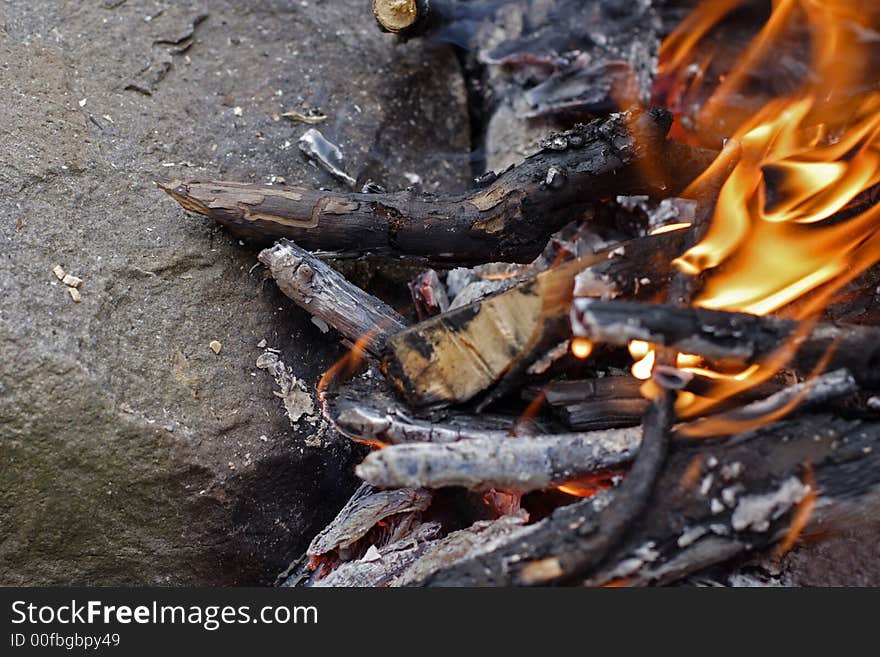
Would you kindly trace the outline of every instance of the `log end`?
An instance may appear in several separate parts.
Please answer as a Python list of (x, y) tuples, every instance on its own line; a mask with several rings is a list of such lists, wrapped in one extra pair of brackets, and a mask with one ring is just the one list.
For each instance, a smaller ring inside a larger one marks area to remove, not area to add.
[(399, 33), (413, 27), (420, 20), (420, 12), (419, 3), (415, 0), (373, 0), (372, 6), (374, 15), (380, 26), (385, 30), (392, 33)]

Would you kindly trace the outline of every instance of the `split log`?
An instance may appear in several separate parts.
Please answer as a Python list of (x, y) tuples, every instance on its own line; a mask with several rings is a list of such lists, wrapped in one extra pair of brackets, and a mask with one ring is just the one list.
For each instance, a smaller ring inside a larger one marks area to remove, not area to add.
[(576, 299), (572, 309), (572, 326), (575, 334), (605, 344), (625, 346), (632, 340), (639, 340), (676, 349), (681, 352), (699, 355), (711, 360), (750, 363), (761, 361), (788, 343), (798, 347), (790, 366), (808, 375), (827, 354), (826, 369), (847, 369), (864, 388), (874, 388), (880, 385), (880, 328), (865, 326), (818, 324), (811, 328), (794, 321), (771, 317), (693, 308), (685, 308), (625, 301), (601, 301), (589, 299)]
[(314, 564), (320, 560), (329, 561), (341, 560), (347, 561), (362, 554), (370, 545), (363, 545), (363, 540), (382, 523), (384, 523), (385, 542), (395, 542), (400, 535), (407, 535), (412, 525), (431, 504), (433, 494), (424, 489), (402, 488), (394, 490), (377, 490), (365, 483), (355, 493), (331, 523), (314, 538), (306, 553)]
[(260, 261), (268, 267), (282, 292), (309, 313), (335, 329), (352, 342), (360, 341), (369, 352), (375, 355), (381, 354), (388, 338), (407, 326), (408, 322), (388, 305), (349, 282), (342, 275), (320, 259), (291, 242), (282, 239), (278, 244), (261, 252), (259, 256)]
[[(676, 257), (682, 236), (680, 231), (635, 240), (601, 253), (582, 257), (553, 268), (496, 296), (447, 312), (400, 332), (388, 340), (383, 370), (397, 389), (410, 404), (417, 407), (446, 405), (468, 401), (499, 383), (503, 378), (515, 383), (532, 362), (572, 336), (569, 315), (577, 278), (578, 293), (610, 298), (625, 295), (645, 295), (661, 289), (673, 273), (672, 260)], [(646, 273), (646, 264), (654, 269)]]
[[(622, 542), (591, 573), (585, 573), (587, 584), (598, 585), (613, 582), (635, 585), (670, 583), (698, 570), (753, 550), (764, 549), (791, 533), (792, 525), (806, 519), (794, 512), (814, 510), (805, 529), (829, 528), (842, 519), (849, 520), (856, 505), (880, 498), (880, 423), (848, 421), (826, 415), (810, 415), (770, 425), (747, 435), (712, 443), (695, 440), (690, 448), (675, 450), (655, 488), (650, 510), (629, 528)], [(582, 544), (600, 527), (612, 490), (601, 496), (557, 509), (550, 517), (528, 527), (528, 532), (487, 553), (467, 558), (422, 580), (422, 585), (453, 586), (540, 584), (555, 581), (583, 582), (584, 576), (570, 576), (561, 557)]]
[[(633, 116), (622, 113), (554, 136), (539, 152), (487, 182), (486, 186), (458, 196), (419, 196), (409, 192), (386, 194), (349, 194), (254, 184), (191, 180), (164, 181), (156, 183), (186, 209), (212, 218), (240, 237), (264, 239), (290, 238), (307, 250), (356, 255), (368, 253), (425, 256), (437, 262), (528, 262), (540, 253), (549, 236), (571, 221), (579, 218), (591, 204), (610, 195), (643, 192), (668, 196), (683, 188), (709, 164), (711, 153), (693, 152), (663, 139), (672, 122), (669, 113), (654, 110)], [(649, 161), (668, 161), (674, 172), (649, 180), (643, 174)]]
[(490, 550), (521, 530), (527, 518), (524, 514), (504, 516), (494, 521), (479, 521), (467, 528), (452, 533), (440, 539), (430, 535), (433, 523), (424, 524), (411, 536), (396, 543), (378, 548), (376, 552), (377, 559), (365, 558), (359, 561), (342, 564), (326, 578), (312, 582), (312, 586), (325, 587), (396, 587), (407, 586), (458, 560), (479, 552)]
[(637, 427), (579, 434), (565, 434), (534, 437), (512, 437), (503, 434), (477, 437), (453, 443), (396, 445), (373, 452), (356, 468), (356, 474), (371, 485), (381, 488), (420, 486), (431, 488), (458, 486), (480, 491), (495, 489), (525, 492), (545, 489), (630, 462), (641, 440), (641, 432)]

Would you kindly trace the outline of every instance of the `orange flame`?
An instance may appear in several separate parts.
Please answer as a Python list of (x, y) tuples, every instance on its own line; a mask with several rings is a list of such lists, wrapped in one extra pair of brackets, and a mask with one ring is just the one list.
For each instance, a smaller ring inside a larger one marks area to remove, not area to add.
[(594, 497), (598, 492), (612, 488), (616, 485), (617, 482), (626, 472), (625, 468), (613, 468), (606, 470), (565, 482), (566, 483), (557, 486), (557, 490), (561, 492), (575, 497), (588, 498)]
[[(320, 378), (317, 385), (317, 396), (322, 413), (327, 420), (334, 424), (333, 416), (327, 412), (327, 394), (330, 387), (335, 381), (349, 377), (357, 371), (368, 357), (367, 346), (380, 328), (376, 327), (358, 338), (349, 351), (328, 368)], [(387, 443), (351, 435), (343, 431), (353, 441), (368, 445), (378, 449), (385, 447)]]
[(786, 536), (777, 547), (774, 553), (775, 558), (780, 558), (786, 554), (795, 546), (804, 530), (807, 526), (814, 510), (818, 495), (814, 471), (810, 463), (805, 465), (802, 477), (802, 483), (808, 487), (809, 491), (796, 507), (792, 515), (792, 519)]
[[(764, 315), (773, 313), (798, 319), (815, 318), (843, 287), (880, 261), (880, 206), (864, 202), (865, 193), (880, 184), (880, 91), (874, 46), (868, 36), (880, 29), (880, 9), (852, 0), (775, 0), (769, 20), (741, 55), (734, 69), (717, 81), (717, 86), (689, 123), (696, 142), (703, 126), (727, 127), (741, 149), (741, 157), (721, 190), (715, 212), (704, 239), (674, 262), (686, 274), (702, 275), (703, 286), (692, 303), (699, 307)], [(696, 99), (699, 85), (706, 84), (707, 56), (704, 40), (730, 15), (745, 4), (745, 0), (706, 0), (687, 18), (662, 46), (660, 68), (667, 99)], [(803, 27), (808, 27), (811, 71), (793, 94), (770, 99), (750, 117), (736, 108), (737, 99), (755, 92), (750, 87), (760, 68), (773, 66), (773, 60)], [(682, 416), (696, 415), (720, 400), (767, 379), (788, 361), (796, 348), (796, 338), (767, 361), (736, 373), (718, 373), (696, 361), (682, 367), (718, 381), (711, 398), (678, 399), (677, 409)], [(647, 380), (653, 364), (653, 346), (635, 343), (630, 350), (637, 360), (633, 374)], [(707, 175), (729, 165), (722, 156)]]
[[(822, 287), (821, 298), (789, 313), (802, 318), (820, 310), (840, 288), (880, 259), (876, 229), (880, 223), (880, 207), (875, 207), (844, 221), (836, 220), (839, 213), (852, 205), (863, 192), (880, 183), (880, 100), (869, 42), (864, 36), (880, 27), (880, 13), (852, 0), (778, 0), (768, 23), (747, 49), (737, 67), (723, 79), (701, 111), (703, 117), (728, 112), (732, 95), (741, 92), (757, 67), (764, 66), (788, 29), (800, 20), (811, 29), (812, 74), (794, 95), (769, 101), (758, 113), (741, 124), (732, 135), (742, 146), (742, 156), (723, 189), (707, 237), (676, 261), (677, 267), (690, 274), (707, 273), (707, 281), (695, 303), (700, 307), (766, 314), (780, 311), (805, 295)], [(704, 3), (664, 45), (665, 68), (682, 67), (696, 43), (743, 0)]]

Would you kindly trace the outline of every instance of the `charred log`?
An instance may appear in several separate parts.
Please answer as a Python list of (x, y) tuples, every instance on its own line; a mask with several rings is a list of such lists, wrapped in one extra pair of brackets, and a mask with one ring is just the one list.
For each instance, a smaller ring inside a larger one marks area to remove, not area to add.
[(762, 360), (790, 343), (797, 347), (791, 366), (808, 375), (827, 354), (827, 369), (848, 369), (862, 387), (873, 388), (880, 384), (880, 330), (874, 327), (821, 324), (811, 327), (794, 321), (777, 318), (694, 308), (684, 308), (625, 301), (601, 301), (589, 299), (577, 299), (572, 310), (572, 321), (575, 334), (603, 343), (624, 346), (632, 340), (641, 340), (714, 360), (752, 363)]
[[(708, 163), (710, 154), (693, 152), (690, 159), (681, 158), (681, 147), (663, 140), (672, 120), (668, 112), (651, 110), (634, 116), (622, 114), (581, 126), (552, 138), (542, 150), (469, 194), (443, 197), (419, 196), (409, 192), (386, 194), (349, 194), (220, 181), (178, 180), (157, 183), (186, 209), (216, 220), (238, 236), (265, 240), (289, 237), (306, 250), (353, 254), (397, 254), (426, 257), (437, 262), (528, 262), (540, 253), (550, 235), (585, 212), (593, 202), (610, 195), (641, 192), (668, 195), (686, 186)], [(674, 172), (649, 179), (642, 175), (651, 161), (669, 161)]]

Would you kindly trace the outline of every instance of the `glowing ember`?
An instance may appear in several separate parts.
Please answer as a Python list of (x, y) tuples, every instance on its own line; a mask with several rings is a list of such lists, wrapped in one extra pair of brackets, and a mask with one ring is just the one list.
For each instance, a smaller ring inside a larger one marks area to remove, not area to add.
[(583, 338), (575, 338), (571, 344), (571, 353), (577, 358), (582, 359), (586, 359), (592, 354), (594, 346), (590, 340)]

